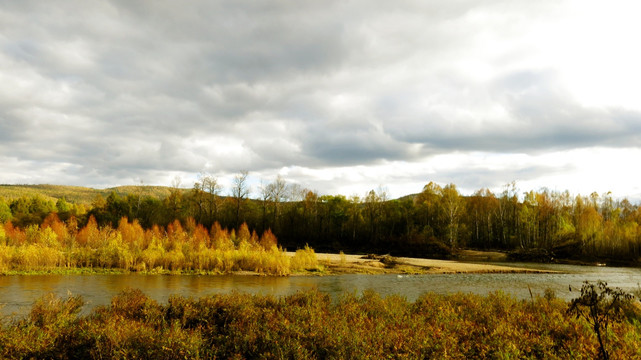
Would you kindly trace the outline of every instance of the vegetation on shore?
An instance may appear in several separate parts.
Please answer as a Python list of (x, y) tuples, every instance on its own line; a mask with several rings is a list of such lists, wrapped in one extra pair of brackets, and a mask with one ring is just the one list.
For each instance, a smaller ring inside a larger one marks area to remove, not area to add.
[(184, 228), (178, 220), (163, 228), (157, 226), (144, 230), (136, 220), (130, 223), (126, 217), (121, 219), (116, 229), (107, 225), (100, 228), (94, 218), (90, 217), (86, 225), (79, 229), (74, 219), (63, 223), (55, 213), (51, 213), (40, 226), (31, 224), (24, 229), (13, 226), (10, 221), (0, 227), (0, 273), (53, 272), (104, 271), (134, 271), (148, 273), (219, 273), (245, 271), (276, 275), (287, 275), (292, 272), (315, 268), (317, 264), (315, 252), (309, 247), (298, 250), (292, 258), (282, 249), (278, 247), (276, 238), (271, 231), (266, 231), (259, 237), (255, 232), (251, 232), (245, 223), (237, 231), (224, 229), (216, 222), (210, 231), (190, 220)]
[[(173, 296), (164, 304), (157, 303), (138, 290), (129, 289), (111, 299), (111, 305), (97, 308), (87, 315), (79, 315), (84, 300), (76, 296), (61, 298), (49, 295), (36, 302), (28, 315), (23, 318), (5, 321), (0, 329), (0, 357), (4, 359), (42, 358), (51, 359), (122, 359), (143, 358), (166, 359), (206, 359), (223, 358), (246, 359), (363, 359), (367, 358), (442, 359), (504, 359), (511, 358), (538, 359), (597, 358), (603, 354), (591, 323), (568, 312), (569, 304), (550, 293), (527, 300), (517, 300), (500, 292), (484, 296), (468, 294), (440, 295), (431, 293), (425, 294), (412, 303), (397, 295), (384, 298), (373, 292), (365, 292), (361, 295), (346, 294), (334, 302), (328, 295), (313, 290), (278, 298), (270, 296), (239, 294), (213, 295), (197, 299)], [(611, 322), (602, 334), (611, 359), (641, 358), (641, 316), (634, 307), (626, 306), (619, 322)]]
[[(23, 187), (0, 186), (0, 222), (22, 228), (41, 224), (49, 214), (54, 213), (65, 223), (73, 219), (78, 226), (84, 227), (92, 216), (100, 227), (110, 226), (116, 228), (123, 217), (138, 222), (143, 229), (166, 228), (177, 221), (186, 229), (192, 222), (210, 230), (217, 222), (222, 228), (237, 229), (244, 223), (260, 234), (270, 230), (278, 237), (280, 245), (287, 248), (302, 248), (306, 243), (320, 252), (374, 253), (401, 256), (441, 258), (455, 258), (461, 248), (491, 249), (509, 252), (513, 259), (529, 261), (555, 261), (559, 259), (596, 263), (640, 264), (641, 258), (641, 206), (624, 199), (614, 199), (609, 193), (571, 196), (568, 191), (560, 192), (543, 189), (521, 193), (513, 183), (497, 194), (483, 188), (470, 196), (462, 196), (453, 183), (443, 186), (429, 182), (421, 193), (393, 200), (388, 199), (384, 190), (372, 190), (362, 196), (351, 197), (324, 195), (290, 184), (280, 177), (258, 188), (259, 198), (250, 199), (246, 172), (236, 176), (226, 197), (217, 178), (205, 175), (190, 189), (162, 187), (118, 187), (109, 191), (70, 187), (40, 186)], [(89, 202), (89, 193), (95, 196)]]

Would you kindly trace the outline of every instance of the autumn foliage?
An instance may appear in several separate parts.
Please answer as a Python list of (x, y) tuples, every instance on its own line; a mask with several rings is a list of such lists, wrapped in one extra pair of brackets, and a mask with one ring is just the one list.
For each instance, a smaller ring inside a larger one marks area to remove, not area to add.
[(164, 228), (157, 225), (145, 230), (136, 219), (132, 223), (125, 217), (121, 218), (116, 229), (106, 225), (101, 228), (93, 217), (89, 218), (86, 225), (78, 229), (74, 217), (63, 223), (55, 213), (50, 213), (40, 226), (32, 225), (22, 229), (16, 227), (10, 222), (0, 225), (0, 271), (41, 270), (82, 267), (110, 269), (114, 268), (129, 271), (162, 272), (167, 271), (217, 273), (237, 271), (251, 271), (282, 276), (316, 263), (316, 259), (312, 249), (308, 255), (310, 259), (298, 266), (299, 261), (291, 260), (284, 250), (278, 247), (276, 238), (271, 231), (267, 231), (260, 237), (244, 223), (237, 231), (224, 229), (216, 222), (210, 230), (192, 220), (188, 220), (185, 225), (176, 220)]
[[(196, 299), (173, 296), (164, 304), (158, 303), (138, 290), (129, 289), (112, 298), (110, 305), (97, 308), (87, 315), (81, 316), (82, 299), (74, 295), (64, 299), (48, 295), (34, 304), (29, 315), (0, 328), (0, 357), (4, 359), (47, 358), (73, 359), (140, 358), (173, 359), (446, 359), (593, 359), (599, 356), (599, 343), (587, 322), (566, 313), (567, 303), (553, 297), (536, 297), (531, 300), (517, 300), (500, 292), (483, 296), (468, 294), (439, 295), (428, 292), (412, 303), (399, 296), (381, 297), (373, 292), (365, 292), (361, 295), (348, 294), (333, 300), (329, 295), (313, 290), (279, 298), (236, 293), (208, 296)], [(638, 313), (632, 313), (623, 321), (609, 327), (612, 359), (637, 359), (641, 357), (641, 324)]]
[[(94, 200), (81, 203), (67, 202), (64, 197), (44, 196), (27, 192), (5, 199), (1, 197), (4, 187), (0, 185), (0, 224), (10, 221), (15, 228), (26, 229), (30, 226), (49, 226), (58, 238), (68, 238), (50, 215), (54, 213), (67, 225), (67, 231), (78, 235), (76, 241), (84, 246), (96, 231), (105, 227), (118, 229), (123, 218), (140, 226), (144, 231), (161, 232), (159, 236), (168, 241), (166, 251), (173, 251), (181, 241), (181, 231), (187, 233), (194, 249), (203, 241), (206, 248), (222, 249), (231, 246), (238, 247), (240, 238), (260, 243), (265, 249), (272, 243), (271, 230), (282, 247), (301, 248), (306, 244), (326, 252), (378, 253), (399, 256), (453, 258), (461, 248), (502, 250), (510, 253), (514, 261), (554, 261), (560, 259), (626, 265), (641, 264), (641, 205), (628, 200), (614, 197), (611, 193), (583, 195), (547, 189), (523, 191), (513, 182), (497, 193), (484, 188), (468, 195), (461, 194), (455, 184), (440, 185), (429, 181), (419, 193), (396, 199), (389, 199), (384, 189), (371, 190), (361, 196), (321, 195), (314, 191), (287, 184), (281, 177), (261, 187), (261, 197), (249, 199), (244, 176), (239, 176), (226, 197), (216, 178), (205, 177), (191, 189), (167, 188), (164, 196), (152, 196), (151, 187), (129, 187), (127, 192), (118, 193), (114, 190), (105, 199), (97, 189)], [(6, 231), (16, 244), (27, 240), (8, 227)], [(89, 226), (85, 233), (68, 222), (74, 218), (81, 227)], [(231, 229), (225, 237), (219, 230)], [(66, 193), (60, 188), (59, 196)]]

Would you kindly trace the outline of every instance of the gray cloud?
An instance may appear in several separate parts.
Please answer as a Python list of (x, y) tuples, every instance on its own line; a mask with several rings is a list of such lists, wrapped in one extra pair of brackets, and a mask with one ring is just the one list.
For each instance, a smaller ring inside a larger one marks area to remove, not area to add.
[[(204, 171), (225, 175), (243, 169), (271, 175), (288, 166), (315, 169), (360, 165), (375, 166), (396, 160), (420, 164), (434, 156), (453, 152), (535, 153), (580, 147), (638, 147), (641, 139), (641, 109), (618, 106), (591, 106), (578, 100), (552, 62), (528, 62), (538, 54), (536, 35), (545, 31), (548, 19), (564, 19), (564, 8), (555, 1), (509, 2), (498, 0), (480, 3), (469, 1), (446, 2), (332, 1), (304, 3), (295, 0), (264, 3), (249, 1), (188, 2), (158, 1), (151, 3), (126, 1), (40, 2), (33, 1), (1, 2), (0, 21), (0, 157), (10, 160), (11, 167), (0, 176), (0, 182), (64, 182), (77, 185), (120, 184), (143, 178), (147, 183), (168, 181), (174, 173), (195, 174)], [(482, 169), (468, 176), (477, 183), (492, 182), (492, 170)], [(520, 175), (534, 178), (547, 170), (542, 170)]]
[[(480, 111), (476, 116), (468, 111), (476, 106), (467, 99), (459, 100), (469, 105), (458, 108), (452, 107), (449, 102), (430, 105), (420, 117), (414, 117), (400, 112), (399, 121), (389, 121), (386, 126), (387, 131), (399, 140), (423, 145), (427, 151), (444, 151), (448, 150), (506, 152), (537, 152), (580, 147), (601, 146), (621, 147), (638, 146), (641, 132), (641, 111), (628, 110), (617, 107), (605, 108), (589, 107), (579, 104), (552, 73), (545, 72), (517, 72), (495, 79), (490, 86), (479, 88), (464, 88), (460, 97), (486, 98), (486, 106), (501, 111), (487, 114)], [(396, 100), (391, 100), (392, 108), (397, 107)]]
[[(500, 189), (514, 180), (518, 187), (518, 181), (522, 179), (530, 179), (552, 174), (559, 174), (573, 169), (573, 166), (567, 164), (560, 167), (541, 165), (535, 165), (504, 169), (498, 172), (490, 169), (480, 168), (470, 172), (470, 169), (458, 169), (437, 174), (434, 180), (439, 183), (447, 184), (452, 183), (456, 184), (459, 189), (469, 194), (482, 188), (496, 189)], [(537, 189), (520, 189), (521, 191), (532, 190), (539, 190)]]

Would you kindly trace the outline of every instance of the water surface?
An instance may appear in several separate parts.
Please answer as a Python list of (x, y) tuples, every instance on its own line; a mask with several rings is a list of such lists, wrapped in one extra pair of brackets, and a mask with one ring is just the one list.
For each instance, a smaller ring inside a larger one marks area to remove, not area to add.
[(4, 316), (12, 314), (25, 315), (35, 300), (50, 292), (63, 296), (69, 294), (82, 295), (86, 302), (84, 313), (99, 305), (107, 305), (112, 297), (127, 288), (138, 288), (157, 301), (166, 302), (171, 294), (193, 297), (236, 291), (257, 294), (286, 295), (315, 288), (335, 298), (346, 292), (360, 294), (363, 290), (371, 289), (383, 295), (400, 294), (412, 302), (423, 293), (432, 292), (444, 294), (459, 292), (485, 294), (499, 290), (521, 299), (530, 298), (530, 290), (534, 295), (543, 294), (546, 288), (553, 289), (559, 298), (570, 299), (577, 297), (583, 281), (605, 280), (611, 286), (630, 291), (638, 289), (641, 278), (641, 268), (631, 268), (518, 263), (502, 264), (507, 265), (561, 271), (556, 274), (453, 274), (431, 275), (368, 275), (354, 274), (330, 276), (295, 276), (287, 277), (228, 275), (144, 275), (136, 274), (114, 275), (30, 275), (0, 276), (0, 314)]

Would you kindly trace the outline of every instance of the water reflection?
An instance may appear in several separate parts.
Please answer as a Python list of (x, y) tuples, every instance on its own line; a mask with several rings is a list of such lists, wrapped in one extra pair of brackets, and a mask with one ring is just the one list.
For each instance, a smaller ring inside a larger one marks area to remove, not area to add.
[[(628, 291), (637, 289), (641, 280), (641, 269), (629, 268), (589, 267), (562, 265), (513, 264), (517, 266), (551, 269), (564, 272), (556, 274), (455, 274), (433, 275), (347, 275), (315, 277), (302, 276), (284, 277), (224, 275), (214, 276), (203, 276), (189, 275), (179, 276), (131, 274), (127, 275), (54, 275), (0, 276), (0, 304), (5, 304), (0, 310), (1, 315), (17, 314), (25, 315), (35, 300), (49, 292), (65, 297), (68, 292), (83, 296), (87, 304), (82, 310), (86, 313), (96, 306), (109, 304), (111, 297), (127, 288), (138, 288), (157, 301), (165, 303), (172, 294), (190, 297), (200, 297), (213, 294), (237, 291), (255, 294), (287, 295), (314, 288), (329, 294), (335, 299), (343, 293), (359, 293), (370, 288), (384, 296), (400, 294), (412, 302), (425, 292), (445, 293), (466, 292), (481, 294), (500, 290), (522, 299), (530, 298), (530, 290), (535, 294), (543, 294), (546, 288), (552, 288), (560, 298), (570, 299), (576, 297), (583, 281), (588, 280), (592, 281), (603, 280), (613, 287), (620, 287)], [(570, 293), (569, 286), (576, 290)]]

